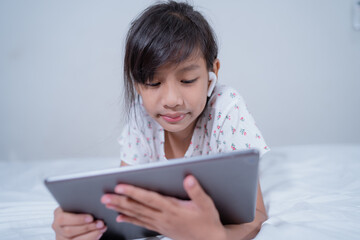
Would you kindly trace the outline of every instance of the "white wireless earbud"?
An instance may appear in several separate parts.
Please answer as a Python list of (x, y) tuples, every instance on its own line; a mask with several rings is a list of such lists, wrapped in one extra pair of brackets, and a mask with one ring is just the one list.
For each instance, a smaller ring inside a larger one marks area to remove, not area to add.
[(217, 81), (217, 77), (215, 73), (213, 72), (209, 72), (209, 81), (211, 81), (208, 91), (208, 92), (207, 96), (210, 97), (215, 87)]

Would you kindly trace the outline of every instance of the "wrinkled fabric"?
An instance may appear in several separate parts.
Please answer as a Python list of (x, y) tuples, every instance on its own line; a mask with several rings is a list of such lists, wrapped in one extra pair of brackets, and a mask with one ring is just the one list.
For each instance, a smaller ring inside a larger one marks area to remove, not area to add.
[[(287, 239), (359, 239), (360, 232), (360, 145), (311, 145), (303, 146), (273, 147), (269, 153), (265, 154), (260, 163), (259, 173), (265, 205), (269, 216), (256, 238), (260, 240)], [(16, 161), (18, 162), (0, 161), (0, 238), (6, 240), (39, 240), (56, 239), (51, 227), (53, 217), (53, 211), (58, 205), (42, 183), (45, 177), (76, 172), (114, 167), (119, 167), (119, 159), (61, 159), (57, 160), (26, 162)], [(151, 239), (169, 239), (159, 237)]]

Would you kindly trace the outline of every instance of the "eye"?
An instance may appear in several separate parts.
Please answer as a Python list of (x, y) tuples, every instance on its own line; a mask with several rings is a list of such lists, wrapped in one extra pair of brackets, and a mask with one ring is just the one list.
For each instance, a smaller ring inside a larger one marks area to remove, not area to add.
[(196, 79), (188, 80), (181, 80), (181, 82), (187, 84), (193, 83), (199, 78), (194, 78)]
[(148, 82), (144, 84), (146, 85), (144, 86), (152, 87), (156, 87), (160, 85), (160, 82)]

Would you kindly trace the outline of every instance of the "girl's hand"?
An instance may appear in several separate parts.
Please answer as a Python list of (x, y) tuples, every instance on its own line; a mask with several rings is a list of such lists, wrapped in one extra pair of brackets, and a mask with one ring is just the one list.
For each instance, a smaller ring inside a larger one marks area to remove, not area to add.
[(74, 214), (65, 212), (59, 207), (54, 210), (54, 220), (52, 226), (55, 232), (56, 236), (56, 240), (66, 240), (70, 239), (77, 240), (95, 240), (99, 239), (106, 230), (107, 229), (103, 221), (97, 220), (96, 222), (91, 215), (87, 214)]
[(106, 194), (101, 198), (101, 202), (105, 204), (107, 208), (114, 210), (121, 213), (115, 220), (119, 222), (127, 222), (135, 224), (160, 233), (174, 239), (224, 239), (226, 234), (225, 229), (220, 221), (219, 214), (211, 198), (205, 193), (196, 179), (192, 176), (187, 176), (184, 180), (184, 187), (191, 200), (187, 201), (181, 200), (175, 198), (163, 196), (155, 192), (149, 191), (129, 185), (120, 184), (115, 187), (115, 192), (122, 195), (112, 194)]

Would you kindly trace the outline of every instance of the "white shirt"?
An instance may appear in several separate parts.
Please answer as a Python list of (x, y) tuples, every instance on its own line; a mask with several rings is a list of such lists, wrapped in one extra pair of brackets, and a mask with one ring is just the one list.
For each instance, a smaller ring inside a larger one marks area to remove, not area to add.
[[(255, 124), (254, 119), (248, 111), (244, 101), (237, 91), (225, 85), (216, 85), (216, 86), (203, 112), (199, 117), (195, 127), (191, 142), (186, 152), (184, 157), (190, 157), (200, 155), (206, 155), (224, 152), (256, 148), (260, 151), (261, 156), (269, 150), (259, 130)], [(136, 104), (136, 119), (134, 114), (131, 116), (130, 121), (125, 127), (119, 139), (121, 150), (121, 160), (130, 165), (141, 164), (159, 161), (166, 161), (164, 146), (164, 129), (153, 119), (147, 114), (145, 108), (140, 104)]]

